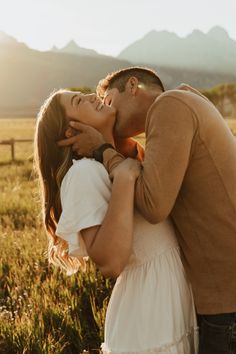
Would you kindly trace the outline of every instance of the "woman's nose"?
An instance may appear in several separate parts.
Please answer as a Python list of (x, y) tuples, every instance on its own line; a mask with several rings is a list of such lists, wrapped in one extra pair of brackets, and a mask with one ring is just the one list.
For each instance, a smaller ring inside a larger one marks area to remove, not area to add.
[(96, 102), (96, 101), (98, 98), (96, 94), (94, 93), (92, 94), (87, 95), (89, 96), (89, 101), (92, 103)]

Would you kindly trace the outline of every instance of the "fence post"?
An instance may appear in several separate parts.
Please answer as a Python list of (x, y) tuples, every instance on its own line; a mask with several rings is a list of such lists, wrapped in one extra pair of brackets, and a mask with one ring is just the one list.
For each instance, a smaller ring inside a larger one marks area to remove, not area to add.
[(12, 161), (16, 160), (15, 159), (15, 140), (13, 139), (11, 139), (11, 153)]

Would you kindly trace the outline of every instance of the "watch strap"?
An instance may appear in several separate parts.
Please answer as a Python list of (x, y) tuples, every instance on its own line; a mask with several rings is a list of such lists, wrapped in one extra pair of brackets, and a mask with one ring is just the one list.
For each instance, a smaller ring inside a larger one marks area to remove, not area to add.
[(105, 150), (109, 148), (114, 149), (114, 146), (112, 144), (108, 143), (103, 143), (105, 144), (102, 144), (99, 148), (94, 150), (93, 153), (93, 158), (97, 161), (101, 163), (103, 163), (103, 154)]

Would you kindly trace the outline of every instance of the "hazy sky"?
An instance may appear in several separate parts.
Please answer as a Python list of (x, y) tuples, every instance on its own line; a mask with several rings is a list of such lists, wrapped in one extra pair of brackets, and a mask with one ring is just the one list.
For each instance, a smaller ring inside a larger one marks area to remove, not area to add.
[(213, 26), (218, 25), (224, 27), (232, 38), (236, 40), (236, 0), (127, 0), (54, 0), (0, 0), (0, 30), (5, 32), (35, 49), (44, 50), (50, 49), (54, 44), (60, 47), (64, 46), (69, 40), (74, 39), (80, 46), (94, 49), (103, 54), (116, 55), (129, 44), (143, 36), (152, 29), (173, 31), (182, 37), (186, 35), (196, 28), (206, 32)]

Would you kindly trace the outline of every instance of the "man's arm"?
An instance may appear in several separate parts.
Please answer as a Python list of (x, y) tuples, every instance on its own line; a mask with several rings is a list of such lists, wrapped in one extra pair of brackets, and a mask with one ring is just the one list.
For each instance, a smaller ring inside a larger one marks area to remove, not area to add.
[[(93, 151), (108, 141), (105, 140), (101, 133), (94, 128), (90, 126), (83, 124), (79, 122), (71, 121), (70, 126), (67, 130), (67, 138), (58, 141), (58, 146), (72, 146), (73, 151), (76, 151), (78, 155), (89, 157), (93, 157)], [(114, 137), (115, 142), (116, 150), (126, 158), (130, 157), (142, 161), (144, 157), (144, 149), (142, 145), (138, 142), (132, 138), (118, 138)]]
[[(155, 103), (148, 114), (146, 129), (146, 143), (145, 156), (142, 165), (142, 170), (136, 183), (135, 198), (136, 205), (145, 218), (152, 223), (157, 223), (163, 220), (170, 214), (180, 189), (188, 165), (194, 133), (196, 128), (193, 114), (189, 107), (180, 100), (170, 96), (165, 96)], [(122, 161), (123, 157), (113, 150), (109, 149), (104, 152), (104, 164), (110, 174), (113, 168)]]
[[(170, 95), (166, 95), (155, 102), (149, 112), (147, 117), (146, 132), (146, 143), (145, 156), (142, 165), (142, 170), (136, 184), (135, 197), (136, 206), (147, 220), (153, 223), (157, 223), (166, 218), (169, 214), (174, 204), (183, 180), (188, 164), (194, 134), (196, 129), (196, 125), (193, 112), (184, 102)], [(101, 145), (104, 141), (102, 135), (93, 128), (75, 121), (73, 127), (81, 132), (79, 135), (57, 143), (61, 146), (65, 146), (73, 144), (73, 150), (78, 152), (83, 156), (92, 156), (92, 151)], [(123, 161), (125, 157), (113, 149), (106, 149), (103, 154), (103, 163), (110, 175), (112, 175), (112, 170)]]

